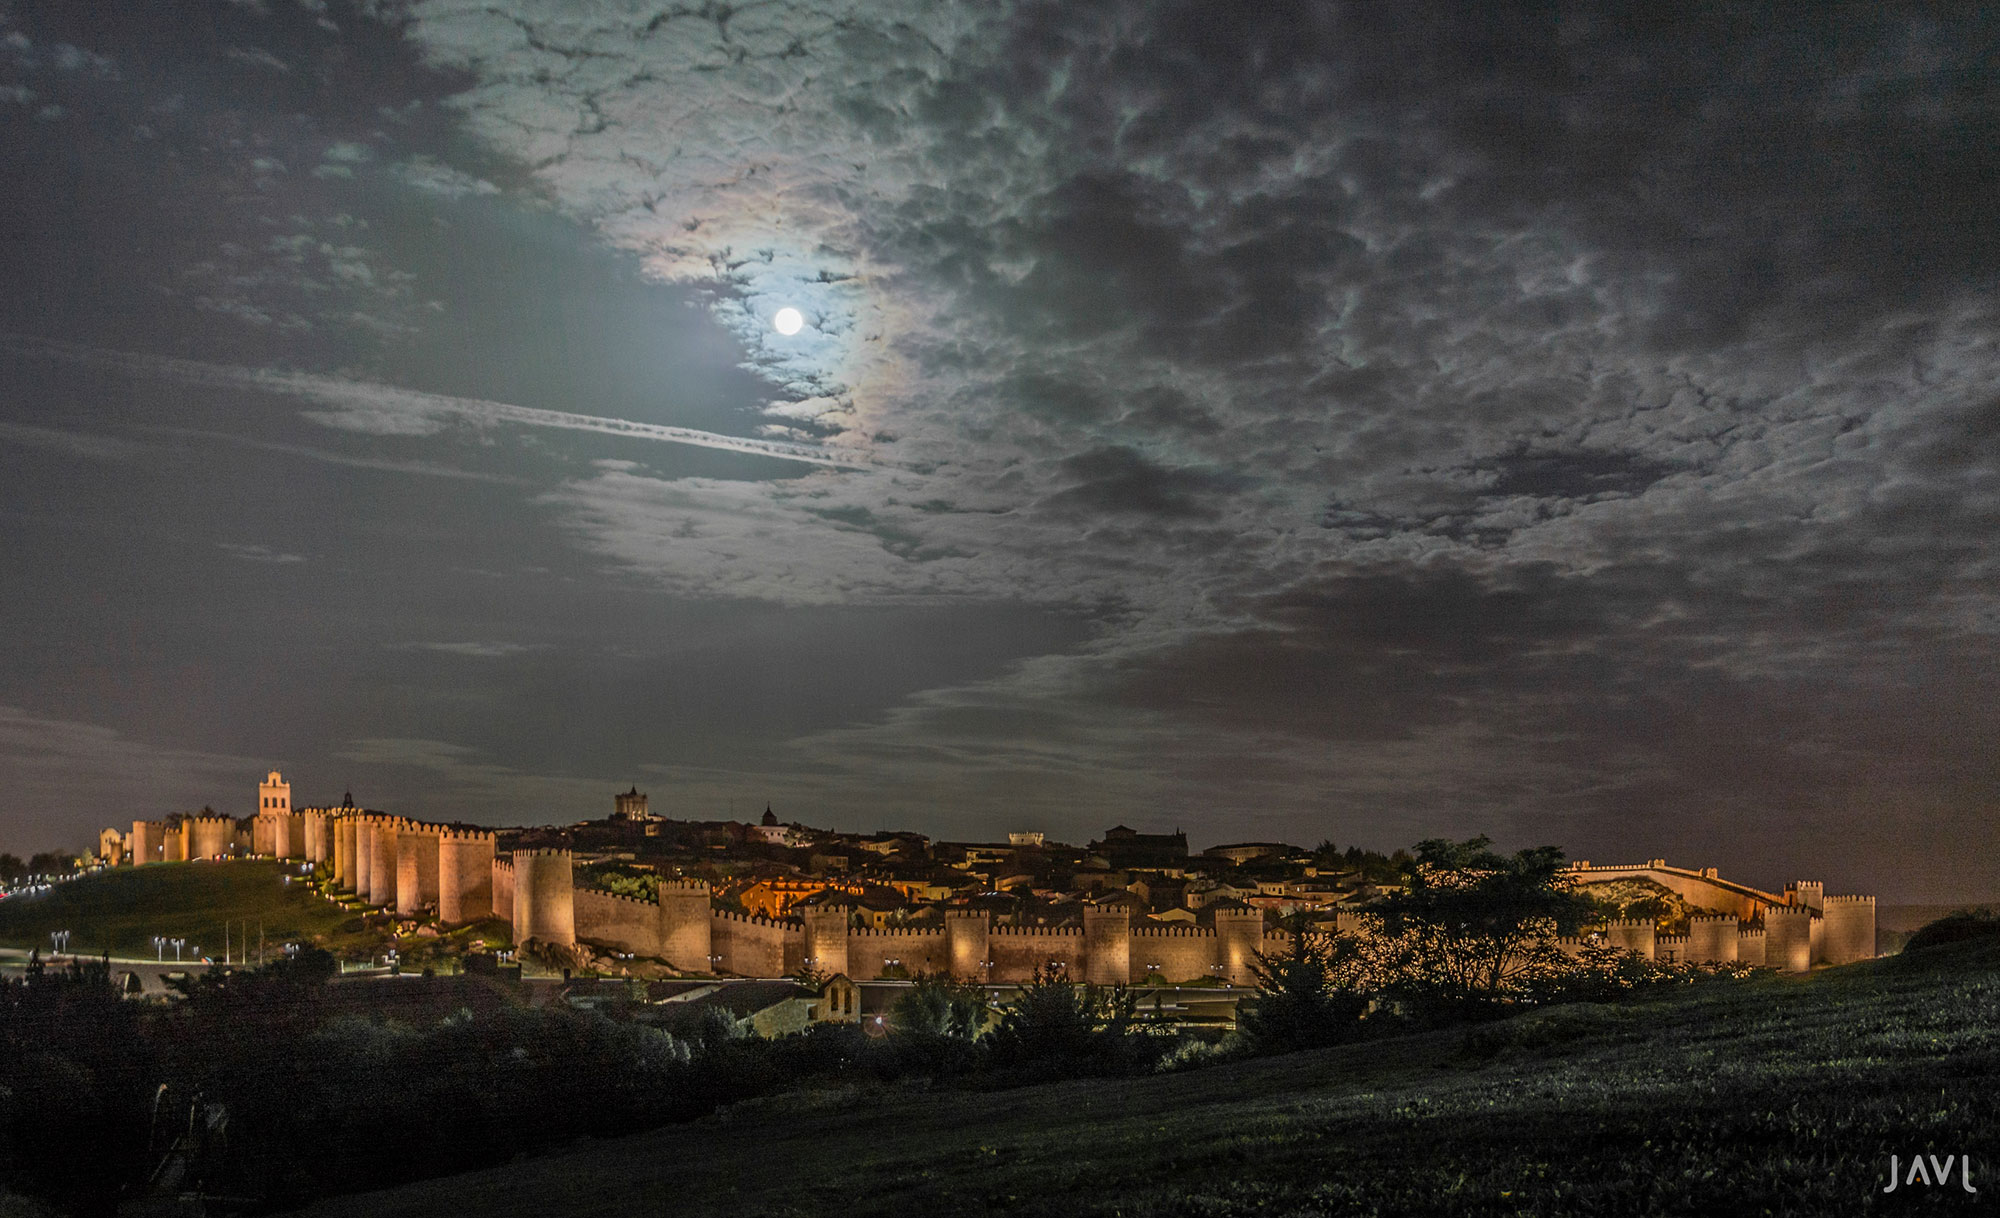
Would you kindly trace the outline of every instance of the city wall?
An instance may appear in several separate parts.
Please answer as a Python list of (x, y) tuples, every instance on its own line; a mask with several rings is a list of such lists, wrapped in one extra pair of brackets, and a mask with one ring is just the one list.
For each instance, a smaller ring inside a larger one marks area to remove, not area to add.
[[(806, 967), (865, 979), (886, 975), (946, 974), (973, 981), (1020, 982), (1052, 964), (1078, 979), (1103, 984), (1213, 980), (1252, 985), (1257, 956), (1287, 950), (1288, 935), (1266, 931), (1261, 911), (1229, 902), (1212, 909), (1213, 926), (1135, 924), (1123, 898), (1085, 907), (1080, 925), (1021, 927), (994, 924), (981, 910), (946, 909), (941, 927), (875, 929), (849, 926), (847, 911), (835, 905), (774, 919), (716, 909), (706, 881), (662, 878), (655, 899), (638, 899), (578, 886), (571, 853), (555, 848), (498, 853), (493, 831), (429, 824), (346, 808), (291, 811), (286, 787), (240, 831), (228, 816), (188, 817), (171, 822), (134, 821), (126, 841), (134, 864), (225, 857), (235, 850), (309, 859), (364, 902), (410, 918), (431, 914), (451, 926), (495, 917), (512, 925), (515, 943), (586, 944), (667, 962), (684, 971), (775, 978)], [(1647, 918), (1608, 922), (1587, 937), (1557, 941), (1570, 954), (1603, 943), (1653, 959), (1711, 963), (1738, 962), (1794, 972), (1873, 957), (1875, 933), (1874, 898), (1825, 895), (1819, 883), (1800, 880), (1779, 896), (1720, 879), (1713, 869), (1689, 870), (1653, 861), (1631, 866), (1572, 865), (1569, 874), (1579, 883), (1630, 878), (1652, 880), (1710, 913), (1693, 915), (1683, 936), (1662, 936)], [(1351, 911), (1333, 917), (1338, 931), (1359, 934), (1365, 923)]]

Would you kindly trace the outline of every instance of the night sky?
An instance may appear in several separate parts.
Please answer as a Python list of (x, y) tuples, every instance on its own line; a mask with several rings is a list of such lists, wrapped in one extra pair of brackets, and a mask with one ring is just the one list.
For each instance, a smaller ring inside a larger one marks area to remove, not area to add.
[(1661, 857), (1767, 886), (1802, 877), (1899, 901), (2000, 895), (2000, 314), (2000, 18), (1972, 4), (1326, 4), (431, 2), (0, 3), (0, 847), (83, 846), (99, 826), (203, 805), (247, 816), (264, 769), (283, 768), (298, 798), (505, 825), (599, 817), (635, 782), (671, 817), (752, 816), (983, 839), (1028, 827), (1080, 842), (1107, 826), (1377, 847), (1476, 833), (1610, 863)]

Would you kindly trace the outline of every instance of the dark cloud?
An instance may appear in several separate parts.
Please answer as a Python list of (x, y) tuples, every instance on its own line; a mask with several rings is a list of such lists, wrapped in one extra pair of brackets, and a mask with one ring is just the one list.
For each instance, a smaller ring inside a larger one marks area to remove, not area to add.
[(1046, 499), (1042, 505), (1063, 514), (1094, 513), (1150, 516), (1165, 519), (1215, 519), (1221, 512), (1215, 499), (1241, 486), (1240, 479), (1206, 470), (1164, 467), (1127, 448), (1105, 447), (1064, 459), (1061, 467), (1074, 480), (1072, 485)]
[[(21, 220), (1, 254), (0, 329), (204, 361), (160, 389), (111, 356), (12, 360), (0, 428), (9, 518), (31, 522), (3, 586), (40, 588), (36, 654), (78, 654), (121, 632), (57, 538), (112, 526), (37, 465), (143, 471), (116, 499), (138, 520), (172, 505), (198, 559), (143, 531), (101, 566), (107, 585), (157, 588), (178, 632), (140, 657), (104, 661), (84, 686), (147, 690), (121, 719), (23, 658), (0, 694), (51, 740), (95, 721), (186, 771), (286, 745), (205, 676), (201, 735), (165, 691), (129, 675), (179, 650), (209, 655), (179, 562), (223, 581), (368, 579), (395, 639), (276, 596), (285, 636), (323, 647), (303, 672), (348, 671), (340, 764), (381, 769), (408, 798), (573, 798), (585, 773), (651, 763), (725, 803), (746, 780), (868, 820), (1036, 815), (1080, 833), (1145, 808), (1222, 836), (1345, 834), (1383, 845), (1443, 829), (1547, 836), (1593, 852), (1826, 863), (1879, 803), (1908, 825), (1967, 830), (1991, 803), (1994, 710), (1976, 694), (2000, 626), (1990, 542), (2000, 517), (1995, 324), (1999, 19), (1964, 5), (1186, 3), (850, 4), (647, 10), (560, 0), (471, 5), (18, 5), (4, 13), (0, 137)], [(370, 409), (402, 388), (831, 449), (816, 467), (475, 418)], [(302, 369), (351, 407), (311, 412), (255, 392), (260, 365)], [(646, 635), (703, 637), (750, 604), (785, 638), (675, 650)], [(453, 601), (438, 556), (507, 575), (509, 593)], [(574, 638), (565, 604), (622, 607), (590, 622), (623, 651), (599, 655)], [(193, 506), (146, 463), (221, 492)], [(1914, 851), (1886, 850), (1910, 889), (1930, 884)], [(558, 730), (504, 696), (528, 688)], [(780, 306), (805, 315), (798, 335), (773, 330)]]

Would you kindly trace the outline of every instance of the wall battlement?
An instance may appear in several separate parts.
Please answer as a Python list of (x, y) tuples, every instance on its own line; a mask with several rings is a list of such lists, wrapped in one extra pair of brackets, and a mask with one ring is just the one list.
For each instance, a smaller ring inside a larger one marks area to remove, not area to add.
[(752, 914), (744, 914), (722, 909), (714, 909), (711, 918), (718, 920), (803, 931), (803, 924), (795, 920), (787, 919), (772, 919)]
[(849, 929), (848, 934), (850, 938), (942, 938), (947, 933), (943, 927), (858, 927)]
[[(683, 971), (775, 977), (811, 963), (864, 978), (893, 969), (940, 972), (987, 983), (1025, 980), (1039, 967), (1059, 963), (1074, 976), (1102, 984), (1130, 984), (1136, 977), (1252, 983), (1257, 957), (1288, 951), (1291, 935), (1266, 926), (1262, 910), (1230, 904), (1213, 910), (1213, 925), (1137, 923), (1124, 895), (1082, 908), (1080, 920), (1053, 926), (997, 925), (985, 910), (957, 906), (941, 909), (940, 925), (854, 927), (845, 908), (816, 908), (777, 918), (716, 908), (708, 880), (660, 876), (654, 897), (632, 897), (578, 883), (573, 852), (557, 846), (499, 850), (500, 832), (479, 826), (436, 823), (348, 807), (294, 810), (273, 772), (246, 833), (228, 816), (177, 816), (165, 821), (134, 820), (129, 834), (115, 831), (135, 864), (221, 856), (265, 844), (277, 857), (303, 857), (330, 868), (334, 883), (409, 918), (435, 907), (439, 922), (456, 925), (494, 916), (513, 924), (515, 942), (595, 942), (666, 960)], [(1737, 961), (1795, 971), (1873, 956), (1876, 899), (1866, 896), (1827, 896), (1818, 881), (1794, 881), (1781, 897), (1720, 878), (1716, 868), (1687, 869), (1654, 858), (1638, 865), (1571, 864), (1566, 874), (1579, 883), (1643, 877), (1678, 894), (1694, 907), (1685, 935), (1663, 935), (1648, 918), (1610, 919), (1591, 936), (1558, 938), (1555, 947), (1574, 955), (1599, 942), (1652, 958), (1707, 962)], [(1368, 933), (1368, 921), (1349, 909), (1332, 915), (1337, 934)]]
[(577, 893), (588, 893), (595, 897), (608, 901), (621, 902), (632, 906), (655, 910), (661, 907), (656, 899), (644, 898), (613, 892), (590, 885), (584, 884), (576, 887)]

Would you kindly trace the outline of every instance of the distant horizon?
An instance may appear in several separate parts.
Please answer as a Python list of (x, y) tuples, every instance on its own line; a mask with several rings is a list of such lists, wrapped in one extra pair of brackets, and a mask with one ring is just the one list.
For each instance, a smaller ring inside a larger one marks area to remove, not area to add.
[[(1115, 819), (1076, 839), (1049, 832), (1034, 825), (1008, 825), (983, 834), (945, 836), (904, 825), (880, 824), (870, 828), (853, 828), (772, 809), (780, 823), (854, 836), (884, 833), (916, 833), (938, 842), (998, 843), (1015, 832), (1044, 832), (1051, 843), (1082, 849), (1119, 824), (1144, 834), (1186, 833), (1185, 825), (1133, 823), (1133, 818)], [(1725, 862), (1711, 858), (1695, 861), (1641, 851), (1626, 855), (1585, 856), (1557, 842), (1537, 842), (1514, 845), (1495, 841), (1495, 848), (1508, 852), (1540, 846), (1556, 846), (1570, 862), (1584, 861), (1594, 866), (1638, 866), (1653, 858), (1664, 858), (1669, 866), (1697, 870), (1711, 865), (1719, 868), (1722, 878), (1780, 894), (1788, 883), (1820, 876), (1787, 873), (1783, 879), (1764, 878), (1754, 882)], [(595, 814), (550, 821), (499, 822), (463, 817), (434, 817), (357, 798), (353, 810), (403, 817), (423, 823), (458, 824), (497, 831), (534, 830), (560, 831), (574, 825), (611, 819), (610, 803), (617, 793), (638, 783), (606, 786), (603, 807)], [(1943, 910), (1990, 905), (2000, 907), (2000, 895), (1913, 898), (1887, 897), (1875, 889), (1827, 881), (1827, 893), (1875, 896), (1878, 908)], [(1219, 838), (1211, 842), (1188, 833), (1190, 860), (1205, 850), (1229, 845), (1267, 842), (1311, 851), (1323, 840), (1331, 840), (1340, 851), (1354, 846), (1386, 856), (1412, 848), (1426, 837), (1384, 846), (1373, 845), (1324, 837), (1310, 841), (1281, 838)], [(657, 819), (687, 823), (755, 823), (762, 818), (762, 807), (744, 814), (728, 812), (712, 815), (670, 812), (652, 806), (649, 813)], [(122, 824), (107, 823), (98, 827), (129, 831), (132, 819), (162, 820), (175, 815), (197, 813), (203, 805), (240, 821), (257, 815), (255, 794), (248, 797), (249, 811), (238, 813), (209, 800), (204, 804), (129, 818)], [(279, 770), (294, 789), (293, 811), (341, 809), (341, 798), (323, 802), (300, 799), (287, 771)], [(77, 853), (87, 857), (93, 853), (94, 843)], [(653, 798), (654, 790), (642, 787), (641, 793)], [(40, 852), (15, 850), (21, 857)], [(342, 798), (352, 793), (343, 787)], [(67, 848), (49, 845), (44, 850)]]

